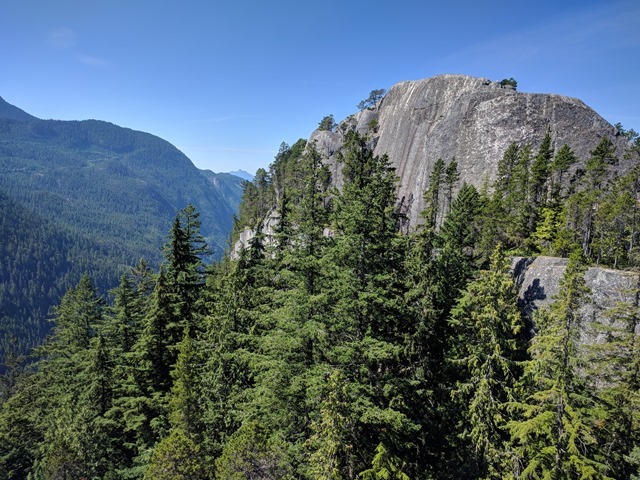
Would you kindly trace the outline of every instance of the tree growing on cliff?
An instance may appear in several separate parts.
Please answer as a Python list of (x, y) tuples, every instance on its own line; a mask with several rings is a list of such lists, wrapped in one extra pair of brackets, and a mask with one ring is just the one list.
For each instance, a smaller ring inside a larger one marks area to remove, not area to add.
[(512, 87), (515, 91), (517, 88), (517, 81), (512, 77), (511, 77), (507, 79), (506, 78), (502, 80), (499, 82), (501, 86), (505, 87), (507, 86)]
[(360, 111), (368, 108), (374, 108), (377, 104), (383, 97), (387, 91), (384, 89), (375, 89), (370, 92), (369, 97), (365, 99), (358, 103), (357, 107)]
[(337, 126), (337, 124), (332, 114), (326, 116), (320, 121), (318, 126), (318, 130), (325, 131), (333, 131)]

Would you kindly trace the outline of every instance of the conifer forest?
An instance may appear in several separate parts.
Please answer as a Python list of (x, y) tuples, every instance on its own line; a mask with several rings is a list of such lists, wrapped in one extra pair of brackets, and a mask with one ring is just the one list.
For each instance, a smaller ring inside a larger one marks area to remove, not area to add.
[[(498, 163), (497, 179), (478, 188), (461, 182), (455, 158), (439, 159), (431, 171), (420, 226), (410, 226), (398, 205), (396, 174), (387, 156), (375, 156), (367, 138), (349, 130), (341, 156), (341, 184), (339, 189), (315, 145), (301, 140), (291, 146), (283, 144), (272, 165), (246, 184), (229, 249), (223, 260), (213, 263), (200, 229), (199, 211), (189, 204), (177, 213), (162, 251), (163, 265), (153, 270), (144, 259), (123, 274), (117, 287), (103, 297), (88, 274), (64, 294), (52, 314), (52, 334), (28, 355), (6, 348), (0, 395), (0, 479), (56, 479), (235, 480), (640, 479), (640, 315), (637, 302), (619, 303), (594, 320), (579, 314), (592, 297), (583, 275), (591, 265), (636, 271), (640, 265), (640, 166), (620, 175), (615, 168), (619, 155), (608, 138), (595, 139), (589, 158), (578, 158), (567, 145), (556, 148), (549, 133), (540, 145), (511, 144)], [(530, 315), (522, 313), (511, 258), (542, 255), (570, 258), (556, 297)]]

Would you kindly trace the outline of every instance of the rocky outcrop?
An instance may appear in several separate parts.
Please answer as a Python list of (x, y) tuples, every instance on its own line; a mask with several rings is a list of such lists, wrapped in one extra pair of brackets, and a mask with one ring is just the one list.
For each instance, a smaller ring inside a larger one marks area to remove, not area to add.
[[(568, 263), (568, 259), (562, 258), (540, 256), (534, 259), (526, 258), (513, 258), (512, 268), (519, 290), (519, 302), (523, 312), (532, 318), (535, 311), (552, 303), (559, 290), (559, 285)], [(611, 321), (606, 316), (606, 312), (621, 303), (636, 305), (640, 277), (638, 273), (597, 267), (590, 267), (585, 274), (585, 282), (590, 291), (589, 298), (581, 308), (581, 317), (587, 321)]]
[[(279, 220), (279, 213), (273, 208), (267, 215), (262, 223), (261, 230), (263, 237), (262, 243), (267, 249), (276, 245), (276, 232), (275, 228)], [(246, 226), (240, 233), (230, 253), (230, 257), (233, 259), (238, 259), (243, 248), (248, 248), (251, 242), (256, 237), (256, 231)]]
[[(348, 118), (338, 126), (336, 132), (316, 131), (310, 137), (330, 163), (336, 185), (340, 186), (342, 181), (335, 154), (342, 148), (344, 132), (351, 128), (371, 137), (377, 155), (388, 154), (399, 176), (399, 199), (405, 209), (411, 224), (415, 226), (423, 206), (422, 197), (435, 161), (440, 158), (448, 162), (453, 156), (457, 160), (462, 181), (478, 186), (494, 180), (498, 163), (509, 143), (530, 144), (537, 150), (547, 130), (551, 132), (556, 149), (567, 143), (583, 161), (604, 135), (615, 142), (619, 154), (625, 150), (627, 142), (611, 125), (580, 100), (559, 95), (522, 93), (486, 79), (459, 75), (442, 75), (427, 79), (400, 83), (392, 87), (375, 109), (366, 109)], [(630, 165), (622, 161), (618, 168), (625, 171)]]

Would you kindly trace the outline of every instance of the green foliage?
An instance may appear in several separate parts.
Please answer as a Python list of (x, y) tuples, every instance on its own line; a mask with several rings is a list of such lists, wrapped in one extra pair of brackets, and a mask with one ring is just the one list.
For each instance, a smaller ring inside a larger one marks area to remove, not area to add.
[(348, 466), (352, 463), (349, 445), (353, 426), (351, 422), (350, 405), (350, 395), (345, 377), (339, 370), (334, 370), (327, 380), (324, 397), (320, 405), (320, 417), (312, 426), (313, 433), (306, 444), (311, 453), (309, 459), (309, 476), (314, 479), (333, 480), (340, 480), (348, 476)]
[(512, 77), (511, 77), (507, 79), (504, 79), (499, 82), (501, 86), (509, 86), (513, 88), (515, 91), (517, 88), (517, 81)]
[(518, 336), (524, 325), (517, 303), (517, 297), (513, 278), (509, 271), (510, 264), (498, 247), (492, 257), (489, 270), (479, 272), (475, 280), (469, 283), (451, 314), (451, 322), (456, 333), (455, 352), (451, 360), (462, 369), (461, 377), (452, 393), (453, 398), (458, 401), (465, 412), (463, 434), (470, 442), (481, 478), (505, 478), (509, 472), (514, 456), (509, 447), (506, 427), (508, 419), (507, 404), (514, 400), (514, 389), (519, 373), (516, 361), (520, 358)]
[(427, 228), (435, 228), (437, 224), (437, 219), (440, 212), (440, 197), (444, 174), (445, 176), (445, 165), (443, 159), (438, 159), (434, 164), (433, 169), (429, 178), (429, 185), (424, 195), (425, 209), (422, 213)]
[(606, 475), (607, 469), (598, 450), (591, 417), (595, 406), (586, 387), (584, 379), (579, 373), (584, 366), (584, 359), (579, 348), (579, 339), (583, 328), (579, 308), (588, 297), (589, 292), (585, 285), (584, 276), (586, 268), (579, 254), (573, 254), (560, 285), (560, 292), (551, 306), (535, 317), (538, 330), (531, 343), (530, 351), (531, 359), (525, 366), (524, 377), (526, 394), (522, 402), (515, 402), (509, 407), (520, 415), (519, 419), (509, 422), (508, 427), (520, 453), (524, 468), (520, 474), (524, 478), (610, 478)]
[(640, 446), (636, 446), (633, 450), (625, 459), (629, 464), (636, 468), (636, 471), (630, 476), (630, 480), (640, 480)]
[(386, 91), (385, 89), (373, 89), (367, 98), (358, 103), (357, 108), (360, 110), (368, 109), (376, 107), (379, 101), (383, 98)]
[(376, 454), (373, 459), (371, 468), (360, 473), (358, 477), (364, 480), (410, 480), (410, 477), (402, 471), (402, 467), (399, 463), (397, 458), (390, 454), (383, 444), (380, 444), (376, 449)]
[[(169, 222), (161, 267), (152, 269), (143, 261), (123, 275), (106, 302), (87, 276), (80, 277), (56, 307), (52, 335), (29, 364), (17, 349), (6, 347), (0, 404), (0, 476), (11, 478), (175, 478), (284, 479), (631, 478), (636, 475), (639, 432), (637, 302), (610, 309), (606, 321), (586, 329), (579, 307), (589, 298), (584, 286), (585, 263), (572, 258), (554, 303), (535, 317), (533, 338), (527, 338), (506, 254), (586, 251), (589, 260), (619, 266), (638, 266), (638, 170), (610, 180), (614, 151), (604, 143), (594, 150), (589, 168), (574, 174), (576, 158), (566, 146), (553, 155), (550, 135), (538, 147), (511, 145), (500, 163), (496, 183), (479, 190), (465, 183), (459, 186), (456, 160), (435, 162), (425, 197), (424, 222), (409, 233), (396, 198), (397, 178), (387, 156), (375, 156), (369, 140), (350, 130), (341, 155), (342, 190), (332, 190), (329, 170), (313, 143), (283, 144), (272, 166), (247, 183), (237, 228), (252, 227), (254, 236), (235, 258), (209, 265), (200, 212), (189, 204)], [(582, 342), (587, 334), (600, 340), (589, 348)], [(10, 245), (17, 252), (19, 232), (14, 231)]]
[(36, 119), (10, 106), (0, 117), (0, 239), (0, 338), (16, 337), (22, 352), (41, 343), (50, 331), (46, 319), (50, 308), (57, 303), (64, 292), (78, 281), (84, 272), (89, 272), (98, 290), (104, 293), (118, 284), (118, 277), (143, 257), (155, 268), (162, 259), (160, 248), (174, 212), (191, 202), (202, 210), (202, 233), (212, 247), (212, 256), (220, 259), (232, 228), (232, 217), (237, 208), (241, 194), (240, 182), (212, 172), (201, 172), (177, 149), (165, 141), (151, 135), (98, 121), (67, 122)]
[(596, 426), (595, 432), (602, 447), (606, 454), (605, 460), (611, 476), (615, 478), (632, 478), (633, 473), (637, 473), (637, 463), (633, 464), (634, 449), (640, 441), (640, 345), (637, 332), (640, 322), (636, 292), (627, 292), (633, 294), (634, 299), (628, 303), (621, 302), (607, 311), (603, 321), (591, 323), (589, 333), (602, 339), (590, 345), (587, 354), (588, 363), (587, 376), (590, 383), (597, 392), (600, 409), (594, 421)]
[(211, 478), (206, 466), (203, 462), (202, 454), (198, 446), (187, 433), (180, 429), (176, 429), (171, 432), (171, 434), (163, 439), (154, 450), (150, 463), (144, 474), (144, 480), (194, 480)]
[(269, 442), (262, 427), (256, 423), (252, 422), (243, 426), (229, 439), (221, 455), (216, 461), (216, 477), (232, 480), (255, 480), (280, 479), (285, 480), (293, 478), (290, 471), (290, 467), (284, 463), (284, 456), (280, 445)]
[(331, 114), (327, 116), (326, 116), (320, 121), (318, 126), (318, 130), (323, 131), (334, 131), (337, 126), (337, 123), (336, 123), (332, 114)]

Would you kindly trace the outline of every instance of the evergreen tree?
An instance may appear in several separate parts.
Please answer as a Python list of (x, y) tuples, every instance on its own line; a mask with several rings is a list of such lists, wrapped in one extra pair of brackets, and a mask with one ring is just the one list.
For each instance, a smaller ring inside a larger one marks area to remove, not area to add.
[(115, 441), (117, 437), (117, 424), (110, 421), (105, 415), (113, 403), (113, 362), (100, 331), (103, 326), (103, 301), (97, 294), (89, 278), (85, 275), (76, 286), (66, 293), (56, 311), (54, 333), (44, 346), (37, 351), (41, 357), (37, 379), (43, 397), (35, 406), (43, 434), (43, 440), (38, 446), (38, 458), (34, 461), (33, 472), (46, 478), (83, 477), (104, 477), (118, 465), (121, 461)]
[(286, 464), (283, 460), (282, 446), (276, 443), (270, 442), (263, 428), (257, 422), (249, 422), (241, 427), (227, 442), (221, 456), (215, 461), (216, 473), (216, 478), (222, 478), (232, 480), (269, 480), (273, 479), (292, 480), (293, 478), (290, 465)]
[(460, 292), (466, 284), (475, 267), (474, 256), (474, 248), (476, 243), (477, 229), (475, 220), (479, 207), (479, 196), (475, 187), (463, 184), (453, 204), (450, 212), (445, 219), (438, 237), (438, 244), (441, 248), (438, 262), (444, 282), (441, 286), (440, 297), (443, 313), (448, 314)]
[(294, 449), (302, 452), (302, 441), (309, 436), (310, 402), (307, 392), (318, 380), (320, 373), (313, 370), (323, 353), (321, 340), (325, 334), (325, 317), (330, 310), (327, 298), (323, 293), (328, 282), (322, 260), (328, 240), (323, 234), (329, 218), (326, 200), (329, 176), (314, 145), (310, 145), (299, 161), (298, 169), (304, 173), (304, 181), (300, 184), (298, 192), (298, 204), (291, 210), (291, 218), (295, 220), (293, 240), (289, 247), (273, 260), (267, 274), (273, 281), (268, 296), (270, 311), (260, 316), (260, 329), (255, 329), (252, 336), (251, 367), (255, 384), (248, 393), (246, 410), (254, 412), (252, 418), (259, 416), (261, 424), (273, 435), (296, 439)]
[(603, 321), (595, 321), (591, 323), (591, 335), (599, 340), (588, 345), (589, 361), (587, 371), (591, 387), (597, 393), (600, 405), (597, 417), (594, 421), (596, 434), (608, 469), (607, 474), (615, 478), (628, 478), (638, 470), (632, 459), (634, 449), (640, 442), (640, 343), (637, 332), (640, 325), (640, 316), (638, 310), (638, 285), (634, 292), (629, 292), (632, 298), (631, 302), (621, 302), (605, 312)]
[(0, 478), (19, 479), (28, 478), (33, 471), (33, 467), (40, 455), (40, 446), (43, 441), (45, 431), (41, 406), (44, 401), (44, 391), (42, 383), (37, 376), (32, 373), (26, 373), (18, 378), (11, 396), (1, 405), (0, 412)]
[(224, 262), (216, 270), (215, 275), (210, 276), (207, 291), (210, 306), (207, 318), (207, 328), (203, 341), (208, 353), (203, 369), (202, 388), (206, 393), (203, 402), (203, 441), (207, 458), (211, 460), (219, 456), (230, 437), (242, 424), (246, 394), (255, 383), (249, 364), (251, 353), (255, 350), (254, 333), (260, 333), (260, 318), (267, 308), (268, 279), (263, 245), (258, 231), (249, 249), (241, 249), (237, 263)]
[(173, 383), (169, 401), (169, 421), (174, 429), (180, 428), (193, 437), (198, 435), (201, 431), (200, 422), (201, 415), (200, 402), (200, 382), (199, 361), (193, 340), (187, 330), (179, 348), (179, 353), (177, 361), (172, 371)]
[(514, 141), (509, 146), (503, 155), (502, 159), (498, 162), (496, 183), (495, 188), (501, 197), (504, 198), (512, 194), (514, 188), (515, 174), (518, 162), (520, 149)]
[(551, 164), (552, 179), (551, 196), (551, 203), (553, 207), (559, 204), (562, 198), (564, 176), (571, 166), (576, 163), (577, 159), (574, 153), (568, 145), (564, 144), (555, 155)]
[(582, 329), (580, 307), (588, 298), (589, 292), (585, 284), (584, 275), (586, 268), (579, 254), (573, 254), (560, 283), (560, 290), (554, 302), (549, 308), (541, 310), (535, 319), (537, 330), (529, 350), (531, 360), (526, 363), (523, 377), (525, 383), (524, 398), (510, 405), (511, 411), (519, 413), (519, 418), (508, 422), (508, 428), (522, 458), (523, 470), (515, 473), (522, 478), (553, 478), (557, 479), (582, 478), (606, 478), (607, 467), (599, 456), (591, 420), (595, 403), (587, 388), (584, 377), (581, 373), (584, 369), (584, 357), (579, 345)]
[(138, 368), (142, 371), (146, 389), (149, 393), (158, 392), (168, 393), (172, 384), (170, 374), (171, 368), (175, 362), (176, 356), (176, 337), (183, 333), (178, 317), (177, 309), (168, 282), (167, 274), (165, 269), (160, 269), (152, 296), (150, 309), (147, 313), (136, 348), (139, 362)]
[(345, 446), (350, 445), (352, 431), (351, 416), (349, 411), (350, 397), (345, 377), (339, 370), (335, 370), (328, 376), (323, 400), (320, 405), (320, 414), (318, 420), (312, 424), (313, 435), (309, 439), (306, 444), (311, 453), (308, 461), (309, 477), (318, 480), (341, 480), (345, 478), (353, 477), (353, 467), (354, 463), (353, 452)]
[(402, 471), (402, 466), (397, 458), (390, 453), (385, 446), (381, 442), (376, 449), (376, 454), (372, 461), (372, 468), (363, 471), (358, 477), (364, 480), (410, 480), (410, 477)]
[(446, 173), (444, 161), (440, 158), (434, 163), (433, 169), (429, 178), (429, 185), (424, 194), (425, 209), (424, 218), (428, 226), (436, 227), (438, 217), (441, 213), (440, 209), (441, 203), (441, 194), (443, 179)]
[(111, 348), (119, 355), (125, 355), (131, 351), (136, 341), (143, 314), (137, 307), (136, 300), (136, 293), (129, 275), (123, 274), (120, 278), (120, 284), (111, 292), (114, 298), (113, 305), (110, 309), (110, 314), (107, 320), (104, 331), (111, 343)]
[(445, 198), (446, 202), (445, 215), (448, 214), (450, 209), (452, 205), (453, 195), (453, 191), (459, 179), (460, 174), (459, 173), (456, 159), (453, 157), (450, 162), (447, 166), (445, 173)]
[(202, 454), (199, 447), (188, 433), (181, 429), (175, 429), (165, 438), (161, 441), (154, 451), (151, 457), (149, 465), (144, 474), (144, 480), (204, 480), (212, 477), (208, 474), (202, 461)]
[(517, 303), (517, 296), (509, 262), (498, 247), (493, 255), (489, 270), (479, 272), (475, 280), (469, 283), (452, 312), (451, 323), (457, 337), (453, 362), (461, 368), (461, 378), (452, 392), (453, 398), (457, 400), (463, 412), (463, 426), (462, 436), (470, 441), (479, 478), (505, 478), (512, 466), (513, 455), (508, 446), (509, 437), (506, 428), (508, 417), (506, 403), (514, 400), (514, 387), (519, 374), (516, 362), (519, 356), (518, 336), (524, 324)]
[(205, 271), (202, 257), (210, 253), (205, 241), (200, 232), (199, 212), (191, 205), (189, 205), (176, 214), (171, 231), (171, 237), (165, 248), (165, 254), (167, 265), (167, 275), (168, 285), (176, 303), (177, 321), (179, 325), (171, 339), (171, 344), (175, 346), (181, 341), (183, 333), (188, 327), (194, 336), (199, 328), (199, 315), (201, 315), (200, 295), (205, 282)]
[(202, 431), (201, 422), (202, 414), (200, 406), (201, 392), (197, 354), (194, 347), (194, 343), (187, 329), (182, 342), (179, 346), (179, 354), (175, 365), (171, 373), (174, 381), (169, 400), (169, 421), (171, 428), (168, 434), (158, 444), (154, 449), (148, 466), (144, 474), (144, 478), (153, 479), (201, 479), (210, 478), (210, 473), (206, 466), (205, 456), (201, 448), (201, 435)]
[(531, 211), (528, 222), (528, 229), (530, 233), (535, 229), (539, 216), (539, 211), (546, 205), (548, 198), (548, 182), (551, 170), (551, 163), (553, 159), (552, 137), (548, 130), (536, 155), (531, 166), (530, 193)]
[[(382, 441), (397, 448), (408, 440), (417, 427), (409, 420), (402, 398), (409, 389), (406, 362), (402, 346), (411, 326), (408, 317), (400, 308), (403, 295), (403, 245), (398, 236), (398, 217), (395, 207), (395, 173), (386, 157), (376, 157), (357, 132), (348, 132), (343, 159), (343, 173), (345, 181), (342, 193), (336, 200), (334, 244), (327, 254), (332, 266), (331, 295), (334, 310), (329, 317), (326, 341), (325, 357), (328, 362), (341, 367), (357, 398), (352, 411), (356, 418), (353, 449), (363, 458), (372, 457), (376, 446)], [(354, 472), (365, 469), (368, 463), (355, 466)]]

